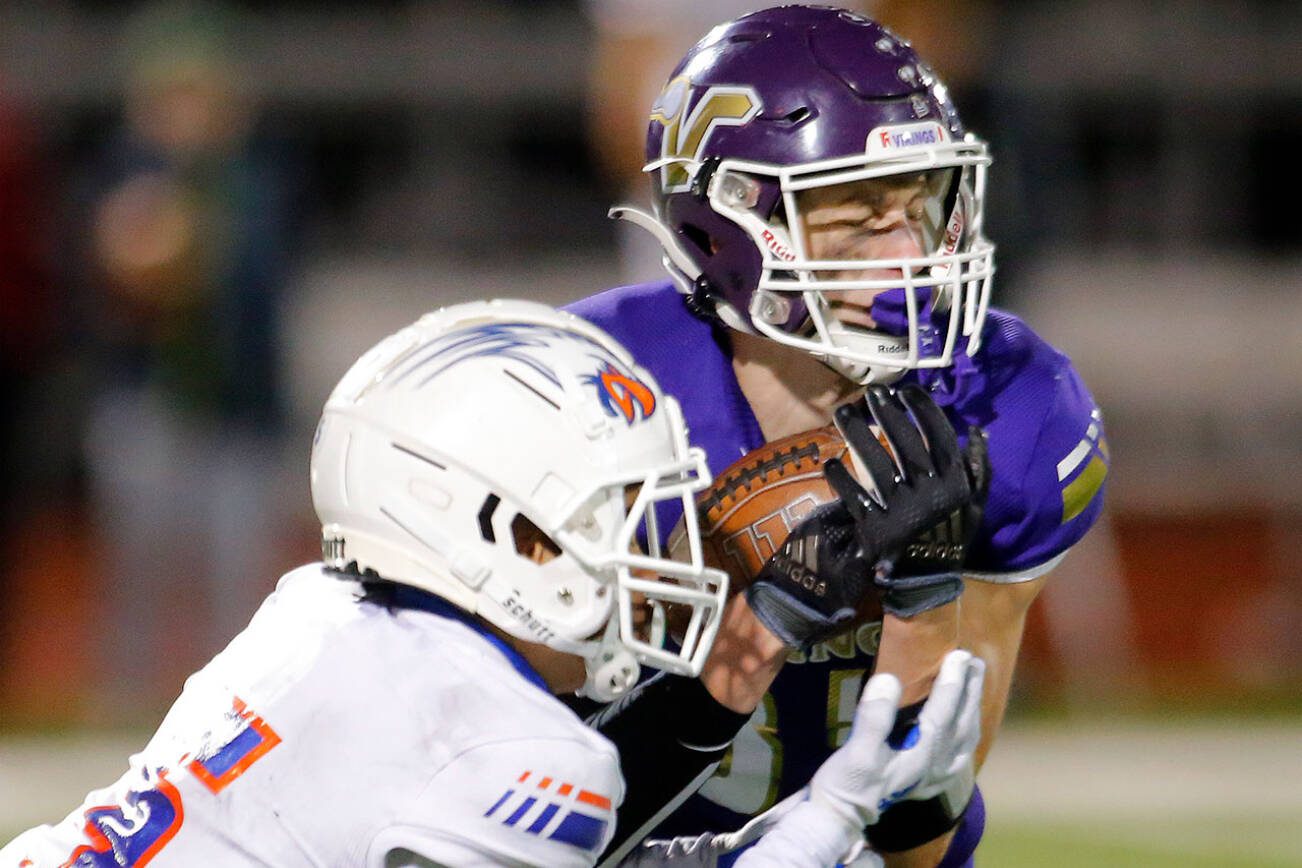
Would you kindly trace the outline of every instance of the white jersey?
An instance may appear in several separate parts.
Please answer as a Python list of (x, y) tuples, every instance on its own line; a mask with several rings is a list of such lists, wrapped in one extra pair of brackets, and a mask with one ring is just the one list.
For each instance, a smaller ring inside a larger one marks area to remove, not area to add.
[(310, 866), (505, 865), (581, 866), (594, 864), (613, 836), (614, 812), (624, 794), (615, 748), (556, 700), (518, 655), (433, 597), (432, 611), (357, 603), (360, 586), (310, 564), (285, 575), (244, 632), (185, 684), (184, 690), (145, 749), (130, 759), (128, 771), (113, 786), (92, 793), (63, 823), (29, 830), (0, 851), (0, 866)]

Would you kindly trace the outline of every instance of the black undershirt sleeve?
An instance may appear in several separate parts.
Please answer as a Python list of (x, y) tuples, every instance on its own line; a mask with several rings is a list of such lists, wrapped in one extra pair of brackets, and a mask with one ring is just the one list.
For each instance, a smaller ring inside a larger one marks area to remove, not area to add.
[(618, 811), (615, 835), (600, 861), (623, 855), (624, 844), (634, 844), (699, 786), (751, 716), (735, 712), (717, 702), (699, 680), (660, 674), (637, 686), (629, 694), (590, 717), (588, 722), (617, 746), (626, 787), (624, 801)]

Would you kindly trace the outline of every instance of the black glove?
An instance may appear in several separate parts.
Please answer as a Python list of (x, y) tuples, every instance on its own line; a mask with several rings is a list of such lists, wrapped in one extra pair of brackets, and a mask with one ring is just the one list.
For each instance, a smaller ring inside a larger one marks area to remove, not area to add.
[[(907, 390), (917, 421), (915, 426), (902, 401), (884, 387), (874, 386), (869, 389), (867, 404), (901, 462), (899, 468), (870, 430), (864, 405), (839, 408), (835, 416), (847, 443), (877, 484), (879, 500), (870, 495), (838, 460), (828, 461), (823, 473), (841, 500), (821, 506), (796, 527), (745, 591), (750, 607), (768, 629), (792, 647), (804, 647), (839, 633), (853, 620), (858, 604), (871, 586), (897, 581), (899, 585), (884, 590), (892, 611), (903, 611), (917, 594), (906, 586), (911, 577), (893, 578), (891, 568), (909, 542), (954, 511), (966, 506), (971, 492), (954, 432), (933, 402), (919, 389)], [(943, 594), (954, 600), (962, 588), (956, 576), (951, 587), (926, 575), (921, 592), (925, 605), (916, 612), (935, 607)]]
[[(971, 427), (967, 450), (961, 450), (951, 424), (923, 389), (911, 384), (894, 393), (881, 386), (870, 387), (864, 402), (838, 407), (834, 418), (848, 444), (876, 485), (880, 504), (839, 463), (826, 467), (827, 478), (854, 518), (858, 538), (866, 556), (879, 552), (873, 564), (884, 611), (907, 618), (953, 601), (962, 591), (961, 566), (982, 517), (990, 476), (984, 432)], [(883, 514), (897, 513), (892, 531), (902, 526), (914, 529), (903, 545), (883, 545)], [(893, 462), (870, 428), (870, 419), (880, 427), (899, 463)]]
[[(969, 431), (969, 444), (964, 454), (972, 495), (970, 500), (934, 526), (911, 540), (878, 585), (885, 591), (893, 587), (898, 592), (912, 585), (921, 586), (961, 576), (966, 555), (981, 523), (988, 491), (990, 477), (985, 432), (973, 426)], [(912, 612), (889, 609), (884, 603), (885, 609), (903, 617), (926, 610), (929, 605)], [(884, 595), (899, 597), (899, 593)]]
[(841, 502), (820, 505), (797, 526), (764, 565), (745, 593), (749, 605), (761, 622), (788, 646), (804, 648), (840, 632), (853, 620), (858, 602), (873, 585), (872, 562), (863, 559), (856, 537), (854, 520)]

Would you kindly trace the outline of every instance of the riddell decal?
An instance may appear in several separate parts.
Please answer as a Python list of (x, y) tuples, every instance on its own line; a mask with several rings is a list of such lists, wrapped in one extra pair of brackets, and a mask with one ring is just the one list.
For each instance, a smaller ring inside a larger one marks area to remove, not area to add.
[(944, 240), (943, 253), (947, 255), (955, 252), (960, 237), (964, 226), (964, 220), (961, 211), (956, 208), (947, 227)]
[(793, 261), (796, 257), (788, 245), (774, 234), (771, 229), (765, 229), (762, 234), (762, 238), (767, 248), (776, 256), (784, 261)]

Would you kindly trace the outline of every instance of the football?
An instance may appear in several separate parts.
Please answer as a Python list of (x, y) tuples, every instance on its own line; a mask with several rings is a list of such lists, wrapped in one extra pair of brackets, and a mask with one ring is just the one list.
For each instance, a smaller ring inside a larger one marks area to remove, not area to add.
[(751, 581), (796, 525), (819, 505), (835, 499), (835, 495), (823, 475), (823, 467), (830, 458), (845, 460), (846, 444), (834, 426), (827, 426), (773, 441), (744, 456), (719, 474), (713, 484), (696, 498), (706, 561), (729, 572), (735, 590), (740, 590)]
[[(837, 499), (822, 472), (827, 461), (837, 457), (862, 481), (862, 474), (835, 426), (829, 425), (770, 442), (739, 459), (719, 474), (711, 486), (696, 497), (704, 558), (708, 565), (724, 569), (730, 577), (729, 596), (745, 589), (800, 521), (818, 506)], [(856, 623), (881, 620), (880, 601), (873, 596), (863, 601)], [(685, 539), (680, 522), (669, 538), (669, 550), (675, 556), (681, 556)], [(683, 626), (671, 611), (669, 622), (676, 631)]]

